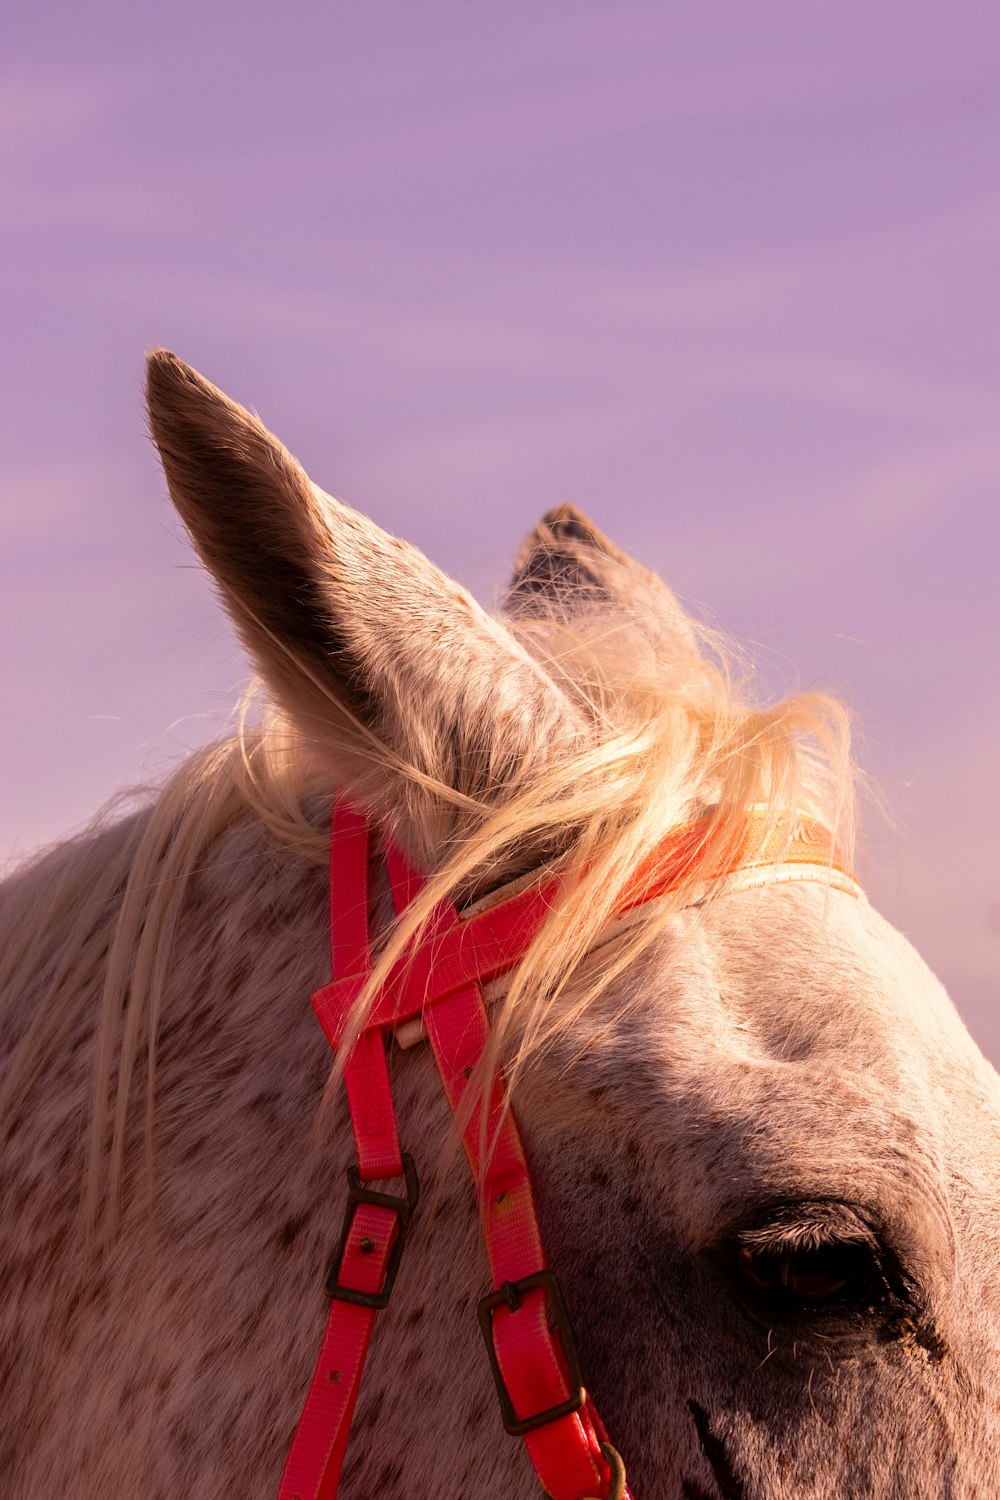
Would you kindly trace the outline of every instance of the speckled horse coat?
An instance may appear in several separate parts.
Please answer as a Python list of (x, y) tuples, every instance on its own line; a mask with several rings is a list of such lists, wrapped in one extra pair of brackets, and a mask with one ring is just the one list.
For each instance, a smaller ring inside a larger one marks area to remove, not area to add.
[[(861, 899), (814, 883), (740, 891), (672, 913), (659, 935), (543, 1047), (526, 1052), (516, 1093), (549, 1255), (565, 1290), (589, 1383), (640, 1500), (996, 1500), (1000, 1487), (1000, 1085), (917, 953)], [(147, 808), (47, 854), (2, 887), (0, 939), (20, 980), (4, 999), (0, 1059), (14, 1078), (4, 1098), (0, 1248), (0, 1490), (8, 1500), (211, 1500), (274, 1495), (326, 1316), (320, 1288), (340, 1225), (351, 1138), (338, 1107), (316, 1116), (331, 1061), (307, 999), (328, 977), (325, 870), (284, 845), (264, 818), (246, 808), (221, 824), (186, 876), (162, 965), (155, 1042), (154, 1199), (145, 1190), (143, 1088), (130, 1090), (121, 1117), (121, 1194), (115, 1225), (86, 1240), (81, 1226), (103, 973), (128, 874), (155, 812)], [(467, 831), (467, 809), (588, 741), (586, 714), (514, 633), (414, 553), (316, 489), (263, 427), (170, 355), (151, 359), (150, 414), (173, 497), (265, 677), (331, 786), (331, 770), (432, 869)], [(380, 1316), (345, 1469), (344, 1497), (530, 1500), (538, 1487), (520, 1444), (504, 1435), (474, 1316), (485, 1278), (474, 1197), (427, 1047), (390, 1057), (403, 1143), (421, 1165), (426, 1190), (390, 1308)], [(665, 590), (566, 508), (542, 525), (520, 558), (516, 586), (527, 614), (557, 585), (657, 631), (659, 653), (689, 651), (688, 626)], [(560, 852), (541, 834), (491, 867), (492, 885)], [(330, 795), (310, 793), (300, 814), (322, 842)], [(582, 959), (555, 1003), (568, 1005), (606, 950)], [(450, 767), (449, 796), (412, 766)]]

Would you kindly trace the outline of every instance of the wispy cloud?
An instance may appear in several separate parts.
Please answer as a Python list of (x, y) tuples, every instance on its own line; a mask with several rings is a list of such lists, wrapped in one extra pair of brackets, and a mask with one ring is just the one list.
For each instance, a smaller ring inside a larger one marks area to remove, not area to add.
[(99, 84), (93, 79), (42, 75), (28, 76), (0, 76), (0, 152), (23, 154), (50, 148), (71, 138), (75, 133), (91, 124), (102, 109), (102, 94)]
[(890, 455), (850, 485), (844, 498), (856, 524), (864, 530), (888, 529), (934, 517), (944, 508), (956, 517), (970, 500), (989, 504), (992, 509), (1000, 508), (1000, 436), (989, 435), (958, 443), (916, 448)]

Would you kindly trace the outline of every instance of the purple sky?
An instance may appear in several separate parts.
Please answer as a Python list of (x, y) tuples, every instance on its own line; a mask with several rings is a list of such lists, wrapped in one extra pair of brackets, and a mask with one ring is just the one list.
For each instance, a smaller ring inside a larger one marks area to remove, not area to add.
[(872, 825), (869, 890), (939, 971), (985, 1050), (1000, 1061), (1000, 724), (998, 516), (1000, 481), (1000, 27), (995, 4), (931, 5), (912, 0), (754, 0), (754, 4), (418, 3), (56, 5), (7, 0), (0, 36), (0, 219), (3, 229), (0, 569), (7, 725), (0, 787), (2, 852), (17, 854), (84, 822), (120, 785), (151, 777), (221, 727), (247, 668), (169, 509), (141, 414), (142, 349), (165, 343), (264, 416), (322, 485), (413, 540), (488, 600), (522, 534), (552, 503), (570, 498), (721, 626), (760, 645), (769, 686), (835, 686), (860, 715), (864, 755), (896, 822), (892, 838)]

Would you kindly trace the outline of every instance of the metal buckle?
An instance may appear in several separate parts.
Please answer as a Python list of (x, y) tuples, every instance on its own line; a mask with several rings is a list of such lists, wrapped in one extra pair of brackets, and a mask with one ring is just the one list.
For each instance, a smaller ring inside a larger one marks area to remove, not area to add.
[(626, 1481), (626, 1472), (624, 1463), (620, 1455), (614, 1447), (607, 1441), (600, 1444), (601, 1451), (611, 1470), (611, 1486), (607, 1500), (624, 1500)]
[[(497, 1290), (483, 1298), (478, 1305), (478, 1314), (500, 1402), (504, 1428), (510, 1435), (521, 1436), (581, 1409), (586, 1399), (575, 1338), (557, 1279), (551, 1271), (541, 1270), (514, 1283), (506, 1282)], [(493, 1336), (493, 1310), (502, 1304), (517, 1314), (524, 1294), (536, 1288), (542, 1288), (547, 1295), (568, 1367), (569, 1385), (573, 1394), (564, 1401), (536, 1414), (520, 1419), (514, 1408), (500, 1368)]]
[[(398, 1271), (412, 1215), (419, 1197), (419, 1186), (413, 1158), (404, 1152), (402, 1158), (406, 1190), (405, 1196), (377, 1192), (362, 1186), (357, 1165), (347, 1168), (349, 1189), (348, 1202), (339, 1245), (324, 1287), (326, 1295), (330, 1298), (377, 1310), (383, 1309), (388, 1303)], [(357, 1206), (362, 1203), (390, 1209), (397, 1214), (399, 1222), (380, 1291), (370, 1293), (340, 1285), (337, 1280)]]
[[(600, 1449), (610, 1469), (610, 1488), (607, 1496), (603, 1500), (625, 1500), (626, 1472), (623, 1460), (615, 1448), (609, 1442), (600, 1442)], [(545, 1491), (545, 1500), (552, 1500), (551, 1496)], [(600, 1500), (600, 1497), (588, 1497), (588, 1500)]]

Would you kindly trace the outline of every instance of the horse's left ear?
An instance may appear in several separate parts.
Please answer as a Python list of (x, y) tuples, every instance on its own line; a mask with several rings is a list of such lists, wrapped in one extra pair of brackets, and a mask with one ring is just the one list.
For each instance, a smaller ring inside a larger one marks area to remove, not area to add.
[(258, 420), (166, 350), (149, 358), (147, 390), (151, 430), (161, 455), (172, 498), (263, 677), (336, 777), (368, 812), (390, 818), (418, 858), (455, 831), (459, 820), (550, 763), (554, 755), (578, 745), (586, 727), (576, 709), (510, 632), (418, 551), (313, 486), (299, 464)]
[(609, 574), (619, 569), (653, 582), (653, 575), (617, 548), (590, 519), (574, 506), (564, 503), (547, 512), (524, 541), (515, 560), (513, 577), (505, 604), (510, 613), (548, 613), (555, 598), (562, 596), (578, 604), (608, 602)]
[(513, 619), (576, 617), (590, 613), (607, 617), (609, 611), (624, 616), (658, 646), (664, 646), (674, 655), (698, 654), (693, 625), (676, 596), (657, 576), (618, 548), (587, 516), (570, 504), (561, 504), (547, 513), (525, 540), (515, 560), (513, 577), (503, 607)]

